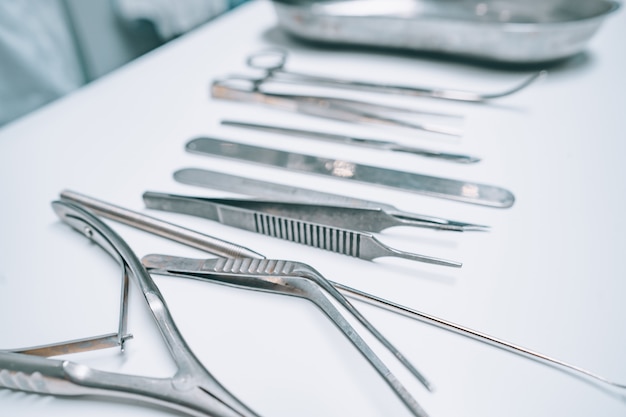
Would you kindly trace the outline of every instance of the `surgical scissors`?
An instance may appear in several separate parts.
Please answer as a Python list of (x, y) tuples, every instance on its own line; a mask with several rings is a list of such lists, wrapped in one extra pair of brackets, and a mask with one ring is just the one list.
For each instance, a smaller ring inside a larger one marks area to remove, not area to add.
[(248, 56), (246, 60), (247, 65), (252, 68), (265, 71), (265, 75), (260, 80), (265, 81), (275, 81), (289, 83), (296, 83), (347, 89), (369, 91), (383, 93), (425, 97), (468, 102), (482, 102), (511, 95), (527, 87), (546, 73), (542, 71), (535, 73), (519, 84), (507, 90), (491, 93), (482, 93), (460, 90), (389, 84), (379, 84), (370, 82), (350, 80), (339, 78), (319, 76), (311, 74), (289, 71), (285, 69), (288, 53), (284, 49), (273, 48), (254, 53)]
[[(210, 205), (214, 204), (258, 212), (260, 216), (264, 216), (270, 221), (277, 217), (287, 218), (353, 230), (377, 233), (392, 227), (399, 226), (422, 227), (421, 222), (392, 216), (379, 209), (356, 207), (349, 207), (337, 205), (264, 199), (214, 198), (209, 197), (195, 198)], [(150, 201), (154, 194), (148, 193), (147, 197)]]
[(56, 360), (23, 353), (0, 351), (0, 387), (43, 394), (70, 396), (93, 395), (136, 400), (167, 407), (194, 416), (229, 417), (259, 417), (256, 413), (246, 406), (218, 382), (193, 354), (177, 327), (157, 286), (125, 241), (104, 223), (79, 206), (63, 201), (52, 202), (53, 208), (61, 220), (100, 246), (122, 265), (123, 269), (128, 271), (143, 294), (170, 354), (178, 369), (174, 376), (167, 378), (156, 378), (122, 374), (98, 370), (67, 360)]

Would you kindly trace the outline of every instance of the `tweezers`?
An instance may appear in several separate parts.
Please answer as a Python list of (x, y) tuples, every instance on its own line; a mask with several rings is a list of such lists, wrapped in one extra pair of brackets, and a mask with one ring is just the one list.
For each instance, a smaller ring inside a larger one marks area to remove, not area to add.
[(411, 226), (441, 230), (462, 232), (467, 231), (485, 231), (490, 228), (487, 226), (455, 221), (432, 216), (403, 211), (391, 205), (380, 202), (361, 199), (304, 188), (264, 181), (252, 178), (239, 176), (207, 170), (194, 168), (187, 168), (176, 171), (173, 175), (174, 179), (180, 183), (263, 198), (264, 199), (279, 199), (283, 201), (287, 201), (371, 209), (381, 211), (389, 217), (402, 221), (409, 221)]
[(227, 126), (250, 129), (254, 130), (281, 134), (293, 137), (300, 137), (311, 138), (323, 141), (351, 145), (383, 151), (395, 152), (439, 159), (446, 161), (464, 164), (478, 163), (482, 159), (470, 155), (446, 152), (412, 146), (408, 146), (400, 143), (387, 140), (382, 140), (318, 131), (292, 128), (288, 127), (231, 120), (222, 120), (221, 124)]
[[(392, 227), (399, 226), (422, 227), (421, 222), (390, 215), (381, 209), (351, 207), (301, 202), (295, 202), (275, 200), (201, 197), (201, 200), (207, 204), (225, 206), (258, 212), (261, 226), (273, 222), (272, 218), (286, 218), (352, 230), (377, 233)], [(152, 200), (153, 194), (149, 193), (146, 198)]]
[[(151, 272), (167, 275), (213, 281), (237, 287), (300, 297), (309, 300), (318, 306), (344, 334), (383, 378), (394, 392), (416, 416), (425, 417), (425, 413), (413, 398), (328, 299), (325, 294), (329, 295), (368, 330), (381, 343), (428, 389), (432, 391), (432, 385), (398, 349), (387, 339), (320, 273), (310, 266), (299, 262), (266, 259), (261, 255), (246, 248), (206, 235), (200, 235), (188, 229), (180, 228), (174, 236), (170, 232), (171, 224), (167, 227), (155, 227), (163, 221), (75, 192), (66, 190), (61, 193), (62, 200), (80, 204), (106, 217), (214, 254), (219, 254), (231, 259), (220, 258), (204, 260), (194, 260), (163, 255), (149, 255), (142, 258), (142, 263)], [(243, 253), (253, 258), (243, 258)]]
[[(266, 235), (366, 260), (373, 260), (377, 258), (389, 256), (403, 258), (421, 262), (453, 267), (461, 267), (462, 263), (403, 251), (388, 247), (370, 233), (341, 227), (337, 227), (280, 215), (266, 213), (258, 209), (239, 207), (235, 205), (227, 204), (227, 200), (217, 200), (199, 197), (177, 195), (153, 192), (144, 192), (143, 197), (145, 203), (148, 208), (197, 216), (217, 221), (223, 224)], [(359, 210), (341, 207), (339, 211)], [(245, 207), (245, 200), (241, 203)]]
[[(418, 111), (372, 103), (363, 101), (321, 96), (309, 96), (285, 93), (273, 93), (260, 90), (255, 81), (250, 79), (233, 77), (228, 79), (215, 80), (211, 86), (211, 94), (213, 98), (266, 105), (277, 108), (303, 114), (354, 123), (366, 123), (401, 127), (453, 136), (460, 136), (460, 130), (453, 127), (436, 124), (412, 122), (384, 115), (390, 113), (419, 113), (419, 114), (458, 118), (460, 116)], [(248, 85), (242, 88), (242, 82)]]
[[(610, 393), (622, 396), (626, 396), (626, 384), (619, 383), (582, 368), (492, 336), (482, 332), (461, 325), (368, 293), (334, 281), (327, 280), (330, 284), (349, 297), (418, 321), (482, 343), (499, 349), (534, 361), (580, 378), (587, 382), (604, 389)], [(94, 208), (102, 208), (103, 213), (109, 213), (105, 216), (135, 227), (143, 228), (136, 220), (147, 216), (111, 205), (94, 199), (90, 199)], [(226, 241), (225, 246), (220, 250), (225, 253), (239, 253), (248, 249)], [(181, 243), (196, 247), (187, 239), (182, 236), (178, 235), (170, 238)], [(308, 266), (308, 272), (301, 272), (302, 277), (309, 276), (317, 271)], [(206, 245), (207, 251), (215, 254), (221, 253), (210, 249), (215, 240), (211, 238), (210, 245)], [(263, 258), (263, 255), (252, 255), (256, 259)], [(167, 269), (168, 265), (162, 264), (160, 268)], [(294, 268), (293, 273), (298, 272), (300, 268)], [(161, 236), (162, 231), (153, 231)], [(320, 279), (326, 279), (322, 275)]]
[(100, 246), (122, 265), (142, 292), (163, 339), (177, 368), (176, 374), (168, 378), (156, 378), (116, 373), (94, 369), (68, 360), (59, 360), (22, 353), (0, 351), (0, 386), (8, 389), (52, 395), (71, 396), (91, 395), (135, 400), (165, 407), (194, 416), (227, 417), (259, 417), (256, 413), (246, 406), (218, 382), (194, 355), (178, 329), (157, 286), (125, 241), (104, 223), (80, 207), (67, 202), (57, 201), (52, 203), (53, 208), (61, 220)]
[(142, 257), (142, 262), (149, 272), (163, 275), (216, 282), (236, 287), (299, 297), (311, 301), (325, 313), (329, 318), (347, 337), (376, 370), (398, 397), (416, 417), (426, 417), (427, 414), (346, 320), (323, 293), (322, 289), (327, 292), (372, 332), (428, 389), (432, 389), (430, 383), (379, 333), (375, 329), (323, 276), (308, 265), (297, 262), (282, 260), (238, 258), (193, 259), (163, 255), (153, 254)]

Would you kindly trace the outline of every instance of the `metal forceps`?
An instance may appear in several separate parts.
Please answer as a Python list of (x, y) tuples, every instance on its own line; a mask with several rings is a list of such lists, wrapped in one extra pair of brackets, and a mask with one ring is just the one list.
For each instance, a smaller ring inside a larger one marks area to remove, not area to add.
[(386, 216), (397, 220), (396, 224), (407, 221), (414, 226), (432, 229), (462, 232), (467, 231), (489, 231), (489, 226), (456, 221), (433, 216), (403, 211), (389, 204), (341, 195), (305, 188), (271, 182), (214, 171), (195, 168), (185, 168), (177, 171), (173, 174), (174, 179), (181, 183), (211, 189), (247, 195), (263, 199), (273, 199), (285, 201), (369, 209), (380, 211)]
[(283, 49), (267, 49), (249, 55), (246, 60), (247, 65), (252, 68), (265, 71), (265, 75), (261, 80), (266, 81), (276, 81), (288, 83), (295, 83), (374, 92), (426, 97), (450, 100), (472, 102), (480, 102), (503, 97), (513, 94), (525, 88), (544, 75), (545, 71), (535, 73), (519, 84), (507, 90), (491, 93), (481, 93), (468, 91), (438, 88), (434, 88), (389, 84), (381, 84), (330, 77), (318, 76), (312, 74), (289, 71), (285, 69), (288, 53)]
[[(610, 380), (600, 375), (585, 369), (554, 358), (450, 321), (353, 288), (331, 280), (326, 280), (346, 296), (407, 317), (502, 350), (537, 362), (582, 379), (605, 390), (610, 393), (626, 398), (626, 384)], [(161, 235), (190, 246), (199, 247), (193, 243), (196, 239), (196, 233), (184, 236), (190, 232), (183, 231), (173, 236), (166, 234), (160, 229), (148, 228), (143, 221), (137, 222), (147, 216), (116, 207), (100, 201), (64, 191), (64, 196), (73, 198), (85, 203), (90, 208), (105, 216), (129, 225)], [(215, 254), (219, 254), (228, 257), (238, 257), (250, 250), (230, 242), (225, 242), (212, 238), (211, 244), (202, 249)], [(306, 265), (298, 263), (299, 267), (294, 267), (291, 273), (297, 273), (304, 277), (315, 273), (313, 268), (305, 269)], [(161, 258), (159, 267), (163, 270), (176, 267), (176, 260), (172, 258), (172, 266), (168, 265), (168, 259)], [(190, 272), (195, 268), (195, 272), (203, 270), (210, 270), (210, 263), (204, 268), (199, 264), (191, 265)], [(264, 256), (253, 254), (252, 258), (259, 259)], [(210, 274), (206, 274), (205, 279), (209, 279)], [(235, 268), (230, 268), (231, 272), (235, 272)]]
[[(353, 207), (330, 204), (292, 201), (283, 201), (279, 199), (247, 199), (202, 197), (200, 201), (212, 204), (221, 205), (258, 212), (258, 216), (264, 219), (259, 221), (261, 225), (269, 224), (275, 218), (281, 217), (310, 222), (352, 230), (377, 233), (395, 226), (423, 227), (422, 222), (400, 217), (393, 216), (380, 209), (360, 207)], [(147, 197), (150, 202), (154, 194), (148, 192)]]
[(206, 369), (189, 348), (177, 327), (157, 286), (128, 245), (108, 226), (80, 207), (67, 202), (57, 201), (52, 203), (54, 210), (61, 220), (100, 246), (122, 265), (123, 269), (128, 272), (143, 294), (172, 358), (178, 369), (175, 375), (169, 378), (156, 378), (122, 374), (98, 370), (71, 361), (50, 359), (29, 354), (0, 351), (0, 387), (16, 390), (46, 394), (69, 396), (92, 395), (136, 400), (167, 407), (193, 416), (218, 417), (258, 417), (258, 415), (225, 389)]
[[(295, 209), (305, 208), (299, 211), (303, 216), (299, 218), (294, 213), (293, 217), (284, 213), (274, 214), (270, 210), (264, 211), (263, 202), (240, 200), (215, 199), (168, 194), (148, 191), (144, 193), (143, 198), (148, 208), (185, 214), (209, 219), (241, 229), (298, 243), (365, 260), (373, 260), (377, 258), (388, 256), (450, 267), (461, 267), (463, 263), (398, 250), (387, 246), (370, 233), (357, 230), (352, 230), (344, 226), (340, 227), (309, 220), (315, 215), (312, 204), (285, 203), (283, 207), (290, 206)], [(358, 216), (360, 211), (374, 214), (381, 213), (374, 210), (346, 207), (329, 207), (319, 206), (320, 210), (331, 211), (325, 219), (330, 220), (333, 211), (346, 213), (337, 220), (351, 220), (351, 215)], [(281, 202), (273, 207), (279, 208)], [(307, 212), (313, 216), (306, 216)]]
[(210, 91), (213, 98), (268, 105), (276, 108), (313, 116), (353, 123), (365, 123), (406, 128), (452, 136), (460, 136), (461, 132), (456, 127), (430, 123), (420, 123), (393, 117), (387, 113), (408, 113), (458, 118), (458, 116), (413, 110), (407, 108), (395, 107), (363, 101), (333, 97), (310, 95), (310, 96), (287, 93), (278, 93), (266, 91), (262, 87), (264, 80), (234, 75), (227, 78), (213, 80)]
[(313, 302), (334, 323), (375, 369), (404, 404), (417, 417), (428, 417), (423, 409), (352, 327), (324, 294), (323, 290), (332, 295), (333, 299), (338, 302), (351, 313), (377, 337), (427, 389), (432, 390), (432, 386), (372, 325), (339, 293), (337, 289), (318, 272), (306, 264), (285, 260), (237, 258), (194, 259), (155, 254), (143, 256), (142, 262), (151, 273), (220, 283), (241, 288), (300, 297)]
[(117, 221), (226, 258), (202, 259), (198, 260), (162, 255), (148, 255), (142, 258), (142, 263), (151, 273), (216, 282), (240, 288), (300, 297), (309, 300), (319, 307), (342, 332), (374, 368), (412, 413), (418, 417), (425, 417), (426, 413), (335, 307), (326, 294), (355, 318), (382, 344), (428, 389), (432, 391), (432, 385), (392, 343), (385, 338), (336, 288), (334, 283), (328, 280), (320, 273), (310, 266), (300, 262), (266, 259), (261, 255), (241, 246), (179, 227), (174, 227), (175, 233), (171, 233), (173, 225), (151, 217), (71, 191), (66, 190), (61, 193), (62, 200), (76, 203), (88, 208), (98, 214)]

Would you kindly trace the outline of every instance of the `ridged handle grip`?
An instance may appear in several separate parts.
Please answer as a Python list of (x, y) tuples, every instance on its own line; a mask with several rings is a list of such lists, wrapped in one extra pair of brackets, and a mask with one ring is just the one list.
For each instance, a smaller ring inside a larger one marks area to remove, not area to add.
[(243, 274), (267, 276), (293, 276), (293, 272), (299, 264), (295, 262), (282, 260), (268, 259), (244, 258), (226, 258), (194, 259), (163, 255), (150, 254), (142, 257), (142, 263), (146, 268), (166, 271), (174, 273), (196, 273), (209, 272), (223, 274), (232, 274), (239, 275)]
[(79, 374), (83, 366), (67, 361), (56, 360), (23, 354), (8, 352), (0, 352), (0, 387), (13, 390), (52, 395), (84, 395), (90, 390), (75, 384), (72, 380), (72, 373)]

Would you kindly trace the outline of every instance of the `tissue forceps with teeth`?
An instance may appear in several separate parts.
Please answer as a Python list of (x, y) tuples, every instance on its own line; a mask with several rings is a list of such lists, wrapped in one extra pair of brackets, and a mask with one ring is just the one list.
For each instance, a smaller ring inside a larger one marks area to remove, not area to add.
[(194, 168), (186, 168), (176, 171), (173, 176), (175, 180), (181, 183), (195, 186), (247, 195), (257, 198), (325, 205), (364, 208), (380, 211), (389, 217), (402, 221), (407, 220), (414, 226), (440, 230), (445, 230), (461, 232), (466, 231), (485, 231), (490, 230), (488, 226), (455, 221), (442, 218), (399, 210), (392, 205), (376, 201), (372, 201), (305, 188), (264, 181), (257, 179), (202, 169)]
[[(339, 205), (308, 202), (288, 201), (283, 201), (279, 199), (259, 199), (255, 198), (249, 199), (230, 198), (198, 197), (197, 199), (208, 203), (212, 203), (264, 213), (265, 215), (284, 217), (354, 230), (377, 233), (395, 226), (424, 227), (424, 221), (410, 219), (392, 215), (380, 209), (372, 208), (343, 206)], [(150, 193), (146, 197), (150, 198), (154, 195)]]
[[(225, 200), (151, 192), (145, 192), (143, 198), (148, 208), (181, 213), (207, 218), (234, 227), (298, 243), (365, 260), (370, 260), (387, 256), (409, 259), (415, 261), (460, 268), (462, 263), (454, 261), (418, 254), (403, 251), (389, 247), (367, 232), (326, 224), (318, 219), (310, 221), (305, 214), (316, 215), (307, 209), (312, 205), (304, 205), (304, 210), (298, 210), (304, 219), (300, 219), (296, 216), (280, 215), (263, 211), (262, 202), (256, 202), (258, 207), (254, 207), (255, 202), (248, 202), (241, 200), (232, 204)], [(371, 210), (345, 207), (336, 207), (337, 212), (352, 212), (357, 215), (358, 211), (377, 213)], [(292, 204), (292, 208), (297, 209), (299, 204)], [(335, 207), (330, 207), (331, 214)], [(344, 217), (350, 220), (350, 215)]]
[(288, 83), (296, 83), (375, 92), (383, 93), (425, 97), (470, 102), (480, 102), (503, 97), (513, 94), (523, 89), (545, 74), (545, 71), (535, 73), (521, 83), (507, 90), (491, 93), (481, 93), (469, 91), (388, 84), (381, 84), (330, 77), (319, 76), (285, 70), (287, 51), (275, 48), (259, 51), (248, 56), (246, 62), (249, 67), (265, 71), (265, 75), (260, 81), (276, 81)]
[[(214, 281), (237, 287), (301, 297), (309, 300), (318, 306), (344, 334), (381, 376), (394, 392), (416, 417), (427, 417), (426, 413), (384, 364), (363, 340), (325, 295), (329, 295), (368, 330), (381, 343), (428, 389), (432, 391), (432, 385), (358, 310), (335, 289), (336, 283), (331, 282), (309, 265), (298, 262), (266, 259), (261, 255), (249, 249), (209, 236), (178, 227), (160, 220), (71, 191), (66, 190), (61, 193), (61, 199), (90, 209), (100, 215), (208, 252), (229, 258), (238, 258), (234, 261), (222, 258), (203, 260), (193, 260), (161, 255), (145, 256), (142, 261), (153, 272), (166, 275)], [(173, 226), (176, 233), (172, 233)]]
[[(585, 369), (492, 336), (487, 334), (441, 318), (411, 308), (333, 281), (327, 281), (344, 294), (350, 297), (416, 320), (499, 349), (540, 363), (584, 380), (622, 398), (626, 398), (626, 384), (617, 382)], [(130, 225), (162, 235), (162, 231), (151, 227), (147, 228), (139, 220), (147, 216), (116, 207), (106, 203), (70, 192), (63, 192), (64, 195), (80, 202), (84, 199), (88, 207), (102, 211), (102, 215)], [(224, 243), (216, 242), (223, 246), (219, 252), (213, 249), (207, 249), (212, 253), (226, 253), (226, 256), (233, 257), (232, 253), (241, 253), (249, 251), (248, 249), (229, 242)], [(190, 243), (190, 239), (185, 239), (181, 235), (172, 236), (175, 241), (196, 247)], [(159, 266), (163, 269), (169, 268), (165, 263), (166, 259), (162, 258), (163, 264)], [(252, 255), (258, 259), (260, 255)], [(216, 240), (213, 237), (211, 244)]]
[(431, 391), (432, 386), (373, 326), (318, 272), (307, 265), (297, 262), (281, 260), (238, 258), (193, 259), (154, 254), (144, 256), (141, 261), (149, 271), (156, 274), (216, 282), (236, 287), (299, 297), (309, 300), (322, 310), (331, 321), (335, 324), (370, 363), (410, 411), (417, 417), (427, 417), (427, 414), (406, 389), (354, 330), (323, 293), (321, 289), (326, 291), (374, 334), (402, 363), (416, 377)]
[[(350, 297), (436, 327), (522, 357), (529, 359), (584, 380), (622, 398), (626, 398), (626, 384), (616, 382), (585, 369), (492, 336), (450, 321), (411, 308), (333, 281), (327, 281), (344, 294)], [(152, 226), (153, 218), (72, 192), (66, 191), (61, 194), (63, 198), (86, 206), (104, 216), (115, 220), (174, 240), (190, 246), (199, 247), (193, 243), (197, 237), (196, 232), (187, 237), (181, 235), (190, 233), (182, 230), (180, 234), (171, 235), (162, 229)], [(242, 253), (250, 253), (249, 249), (229, 242), (224, 242), (209, 236), (211, 244), (206, 246), (203, 250), (229, 257), (235, 257)], [(216, 244), (222, 246), (220, 250), (210, 248)], [(257, 259), (263, 256), (252, 253), (252, 257)], [(142, 220), (148, 217), (148, 225)], [(161, 268), (166, 269), (168, 265), (162, 264)]]
[[(258, 415), (225, 389), (206, 369), (189, 348), (176, 325), (157, 286), (130, 248), (112, 229), (82, 208), (67, 202), (53, 202), (53, 208), (61, 220), (99, 245), (122, 265), (124, 271), (129, 273), (142, 292), (173, 360), (179, 369), (171, 378), (155, 378), (101, 371), (67, 360), (59, 360), (36, 356), (31, 354), (0, 351), (0, 387), (16, 390), (45, 394), (69, 396), (92, 395), (136, 400), (163, 406), (195, 416), (228, 417), (258, 417)], [(44, 352), (43, 354), (59, 354), (65, 352)]]

